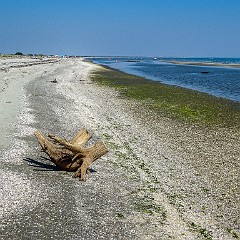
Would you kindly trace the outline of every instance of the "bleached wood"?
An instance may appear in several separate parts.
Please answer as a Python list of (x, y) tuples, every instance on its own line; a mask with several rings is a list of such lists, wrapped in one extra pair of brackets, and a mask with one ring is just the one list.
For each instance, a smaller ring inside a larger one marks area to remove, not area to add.
[[(35, 135), (44, 152), (49, 156), (51, 161), (62, 170), (71, 171), (76, 171), (73, 177), (78, 177), (85, 182), (86, 178), (86, 174), (88, 171), (90, 165), (96, 160), (108, 152), (108, 150), (103, 142), (99, 141), (91, 147), (85, 148), (84, 144), (92, 137), (86, 129), (81, 129), (71, 141), (67, 141), (67, 140), (51, 134), (48, 135), (49, 139), (47, 139), (38, 129), (35, 133)], [(50, 139), (54, 141), (57, 145), (50, 141)]]

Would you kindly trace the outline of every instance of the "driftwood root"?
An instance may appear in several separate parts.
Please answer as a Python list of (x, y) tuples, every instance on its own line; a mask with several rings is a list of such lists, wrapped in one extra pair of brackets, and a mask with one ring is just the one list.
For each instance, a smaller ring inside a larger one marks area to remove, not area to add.
[(61, 138), (57, 136), (50, 134), (46, 137), (38, 130), (34, 133), (43, 151), (48, 155), (50, 159), (59, 169), (71, 172), (75, 172), (73, 177), (79, 177), (81, 181), (86, 181), (86, 175), (89, 171), (89, 168), (92, 163), (99, 158), (104, 155), (108, 152), (108, 150), (102, 141), (96, 142), (93, 146), (89, 147), (83, 147), (91, 138), (90, 133), (84, 128), (77, 133), (73, 139), (69, 141)]

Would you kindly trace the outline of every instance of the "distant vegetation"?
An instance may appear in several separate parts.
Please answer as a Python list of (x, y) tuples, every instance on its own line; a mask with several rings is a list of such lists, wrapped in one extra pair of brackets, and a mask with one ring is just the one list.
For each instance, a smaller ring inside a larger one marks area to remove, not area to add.
[(82, 56), (72, 55), (58, 55), (38, 53), (23, 53), (19, 51), (15, 53), (0, 53), (0, 57), (20, 57), (24, 56), (25, 58), (25, 56), (30, 57), (38, 57), (36, 58), (43, 57), (54, 57), (71, 58), (77, 58)]
[(23, 55), (23, 53), (21, 52), (16, 52), (15, 55)]
[[(26, 54), (18, 51), (19, 52), (14, 53), (16, 54), (8, 53), (10, 54), (6, 53), (0, 53), (0, 56), (3, 57), (12, 57), (10, 58), (15, 57), (27, 56), (30, 57), (42, 57), (47, 56), (49, 55), (41, 54), (34, 54), (30, 53)], [(50, 55), (53, 56), (55, 55)]]

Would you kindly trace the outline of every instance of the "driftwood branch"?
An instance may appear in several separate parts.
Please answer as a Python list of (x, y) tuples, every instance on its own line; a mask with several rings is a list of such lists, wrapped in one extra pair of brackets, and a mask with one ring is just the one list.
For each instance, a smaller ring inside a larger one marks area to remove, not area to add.
[(83, 128), (76, 135), (73, 139), (69, 141), (54, 135), (50, 134), (46, 137), (38, 130), (34, 133), (43, 151), (49, 156), (51, 161), (58, 167), (62, 170), (70, 171), (74, 173), (73, 177), (78, 177), (85, 182), (86, 178), (86, 174), (88, 171), (90, 165), (96, 160), (108, 152), (106, 147), (103, 142), (99, 141), (92, 146), (87, 148), (83, 146), (92, 138), (90, 134), (87, 130)]

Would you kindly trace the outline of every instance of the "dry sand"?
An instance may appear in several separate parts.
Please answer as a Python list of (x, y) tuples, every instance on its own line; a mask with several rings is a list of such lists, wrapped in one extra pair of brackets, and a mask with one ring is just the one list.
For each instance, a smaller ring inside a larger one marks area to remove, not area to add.
[[(156, 117), (154, 113), (133, 101), (122, 98), (118, 92), (92, 83), (90, 77), (98, 66), (78, 59), (50, 59), (37, 60), (28, 59), (16, 60), (0, 60), (1, 70), (0, 74), (1, 98), (0, 119), (1, 123), (0, 170), (1, 185), (0, 190), (0, 239), (152, 239), (234, 239), (239, 233), (239, 131), (232, 129), (202, 129), (198, 127), (181, 124), (170, 119)], [(45, 159), (32, 133), (38, 128), (45, 133), (50, 132), (69, 138), (81, 127), (87, 127), (93, 134), (93, 140), (100, 139), (104, 140), (110, 150), (109, 154), (99, 160), (92, 166), (95, 171), (89, 175), (87, 181), (83, 183), (71, 178), (71, 173), (59, 172)], [(35, 60), (35, 65), (25, 65)], [(58, 83), (51, 83), (55, 78)]]

